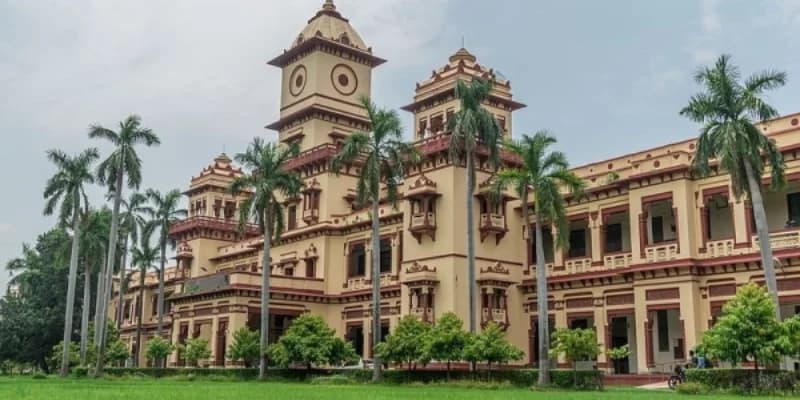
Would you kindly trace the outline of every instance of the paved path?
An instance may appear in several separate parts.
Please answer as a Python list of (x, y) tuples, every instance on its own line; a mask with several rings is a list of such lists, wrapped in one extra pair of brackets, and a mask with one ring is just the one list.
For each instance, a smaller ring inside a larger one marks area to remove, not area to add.
[(661, 382), (650, 384), (639, 386), (638, 388), (642, 389), (655, 390), (667, 389), (669, 388), (668, 383), (667, 381), (662, 381), (664, 382)]

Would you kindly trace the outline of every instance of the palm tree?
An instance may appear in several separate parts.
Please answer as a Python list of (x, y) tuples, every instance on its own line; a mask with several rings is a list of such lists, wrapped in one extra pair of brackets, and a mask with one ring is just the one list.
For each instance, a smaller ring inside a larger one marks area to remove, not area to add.
[[(373, 313), (372, 320), (373, 342), (375, 347), (381, 343), (380, 300), (380, 234), (379, 205), (381, 198), (381, 183), (387, 188), (387, 201), (396, 207), (398, 186), (405, 174), (405, 166), (408, 162), (417, 163), (420, 157), (413, 145), (403, 142), (401, 123), (396, 111), (380, 109), (367, 97), (362, 97), (361, 102), (368, 115), (372, 132), (356, 132), (348, 137), (339, 153), (332, 159), (332, 170), (339, 172), (345, 164), (356, 163), (361, 164), (361, 173), (357, 183), (357, 203), (364, 205), (371, 202), (372, 208), (372, 299)], [(381, 363), (377, 351), (373, 351), (374, 356), (373, 381), (379, 381), (381, 377)]]
[(496, 119), (482, 105), (489, 95), (493, 82), (475, 78), (468, 84), (463, 81), (458, 81), (455, 89), (455, 94), (460, 103), (460, 108), (447, 123), (451, 134), (449, 147), (452, 160), (464, 158), (466, 167), (466, 213), (467, 235), (467, 252), (469, 315), (469, 326), (471, 334), (476, 332), (476, 287), (475, 264), (473, 195), (475, 178), (475, 161), (477, 146), (483, 146), (488, 152), (490, 161), (495, 168), (499, 162), (499, 151), (501, 136), (501, 129)]
[(187, 210), (178, 208), (181, 197), (181, 192), (175, 189), (163, 194), (150, 188), (146, 193), (147, 198), (151, 204), (143, 208), (144, 213), (148, 215), (150, 219), (147, 227), (148, 231), (158, 231), (159, 235), (160, 258), (159, 281), (157, 307), (158, 322), (157, 323), (157, 336), (161, 336), (163, 323), (164, 301), (164, 285), (165, 275), (166, 250), (168, 243), (173, 249), (176, 243), (169, 236), (169, 230), (171, 226), (179, 220), (187, 216)]
[[(48, 181), (45, 187), (44, 196), (46, 203), (44, 210), (44, 215), (52, 215), (60, 202), (59, 217), (60, 224), (65, 225), (71, 224), (73, 237), (70, 258), (63, 344), (67, 349), (71, 344), (72, 328), (80, 237), (80, 213), (82, 205), (88, 203), (85, 191), (85, 185), (93, 183), (95, 178), (91, 171), (92, 165), (99, 157), (98, 151), (94, 148), (90, 148), (75, 156), (70, 156), (58, 150), (48, 150), (47, 155), (59, 170)], [(64, 350), (61, 365), (60, 374), (65, 377), (69, 371), (69, 352)]]
[(136, 346), (137, 354), (133, 354), (133, 358), (134, 366), (138, 366), (139, 356), (142, 350), (141, 341), (144, 296), (145, 278), (148, 270), (154, 268), (158, 256), (159, 248), (150, 246), (150, 236), (144, 233), (141, 238), (141, 242), (139, 246), (132, 249), (132, 264), (138, 268), (139, 282), (139, 291), (138, 300), (136, 305), (137, 309)]
[(696, 82), (704, 87), (703, 91), (691, 97), (688, 105), (681, 110), (680, 114), (703, 125), (698, 138), (693, 166), (700, 176), (709, 175), (711, 159), (718, 161), (720, 167), (729, 173), (733, 195), (738, 199), (745, 195), (749, 196), (752, 205), (767, 288), (776, 304), (776, 315), (780, 321), (778, 293), (768, 226), (761, 191), (761, 176), (765, 172), (764, 157), (771, 176), (772, 188), (781, 188), (785, 182), (783, 157), (775, 142), (766, 137), (754, 124), (779, 116), (777, 110), (763, 100), (764, 92), (783, 86), (787, 80), (785, 72), (765, 71), (752, 75), (742, 82), (738, 68), (730, 62), (730, 55), (721, 55), (713, 67), (702, 68), (695, 75)]
[[(142, 144), (149, 147), (160, 144), (160, 140), (157, 135), (147, 128), (142, 127), (140, 117), (132, 114), (119, 124), (119, 132), (97, 125), (91, 125), (88, 137), (108, 140), (115, 148), (111, 155), (99, 164), (97, 174), (101, 184), (107, 184), (115, 194), (113, 207), (109, 242), (104, 273), (111, 274), (116, 257), (118, 233), (119, 213), (122, 196), (124, 180), (127, 176), (127, 187), (138, 188), (141, 183), (141, 160), (136, 152), (136, 146)], [(95, 372), (97, 376), (101, 375), (104, 362), (106, 323), (99, 325), (100, 332), (99, 337), (97, 361)], [(101, 316), (103, 321), (107, 321), (107, 303), (101, 306)], [(101, 294), (101, 298), (106, 298), (107, 289)]]
[(144, 220), (141, 214), (143, 211), (143, 206), (147, 199), (145, 195), (135, 192), (130, 195), (129, 200), (122, 200), (121, 205), (124, 209), (120, 216), (120, 229), (123, 234), (123, 245), (122, 260), (120, 264), (119, 278), (117, 320), (117, 329), (121, 328), (123, 312), (123, 300), (125, 292), (127, 288), (126, 272), (127, 256), (129, 251), (128, 242), (136, 243), (138, 239), (138, 227), (144, 224)]
[(240, 204), (239, 217), (239, 229), (243, 230), (248, 222), (255, 218), (263, 234), (262, 277), (261, 291), (260, 358), (259, 375), (261, 379), (265, 378), (267, 365), (266, 350), (268, 345), (269, 295), (270, 290), (269, 277), (271, 271), (270, 260), (271, 241), (279, 239), (283, 226), (283, 206), (278, 196), (281, 195), (285, 198), (291, 198), (298, 195), (303, 185), (301, 178), (295, 173), (285, 169), (286, 163), (299, 154), (299, 147), (295, 144), (286, 147), (264, 142), (261, 138), (255, 137), (244, 153), (236, 154), (235, 159), (249, 172), (245, 175), (235, 178), (228, 189), (232, 194), (237, 195), (245, 191), (252, 191), (251, 195)]
[(535, 235), (529, 233), (526, 239), (529, 250), (532, 246), (531, 240), (535, 237), (535, 242), (538, 322), (539, 342), (539, 384), (549, 384), (549, 345), (547, 277), (546, 273), (542, 226), (548, 224), (556, 227), (556, 246), (562, 248), (568, 247), (568, 223), (563, 199), (559, 189), (563, 188), (577, 197), (582, 193), (584, 185), (580, 178), (568, 170), (568, 163), (565, 155), (557, 151), (547, 151), (557, 140), (545, 131), (538, 131), (533, 137), (524, 134), (520, 141), (506, 141), (505, 148), (521, 160), (522, 165), (517, 168), (507, 168), (500, 171), (496, 178), (494, 191), (498, 193), (508, 187), (512, 187), (522, 201), (523, 222), (529, 227), (529, 213), (528, 200), (530, 191), (534, 192)]
[[(108, 235), (110, 215), (110, 210), (106, 208), (100, 210), (84, 209), (81, 236), (82, 257), (84, 266), (84, 287), (81, 322), (80, 365), (86, 365), (86, 358), (88, 342), (88, 329), (90, 310), (92, 276), (96, 270), (98, 274), (97, 287), (99, 294), (100, 286), (103, 281), (100, 273), (102, 268), (102, 259), (104, 255), (105, 240)], [(101, 299), (96, 296), (95, 301), (95, 317), (100, 307)], [(88, 203), (83, 206), (88, 208)], [(97, 322), (95, 318), (95, 327)]]

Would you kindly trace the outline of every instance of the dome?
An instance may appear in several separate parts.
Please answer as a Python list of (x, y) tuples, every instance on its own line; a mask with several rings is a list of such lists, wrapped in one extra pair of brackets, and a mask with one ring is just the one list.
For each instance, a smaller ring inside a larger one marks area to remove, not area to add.
[(321, 9), (309, 20), (307, 25), (297, 37), (291, 47), (299, 46), (304, 41), (317, 36), (365, 51), (370, 51), (362, 39), (349, 23), (337, 10), (332, 0), (326, 0)]

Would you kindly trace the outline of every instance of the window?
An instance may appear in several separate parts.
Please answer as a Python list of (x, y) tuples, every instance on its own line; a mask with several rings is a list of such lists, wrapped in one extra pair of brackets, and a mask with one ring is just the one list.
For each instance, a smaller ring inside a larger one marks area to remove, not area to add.
[(151, 308), (152, 310), (151, 315), (153, 316), (157, 316), (157, 300), (158, 296), (157, 295), (153, 295), (152, 297), (151, 295), (151, 302), (152, 306)]
[(656, 316), (657, 314), (658, 333), (658, 352), (669, 352), (669, 339), (668, 318), (667, 310), (658, 310)]
[(619, 222), (615, 224), (609, 224), (606, 228), (606, 245), (605, 252), (619, 252), (623, 250), (622, 245), (622, 226)]
[(287, 228), (290, 230), (296, 229), (296, 223), (297, 219), (296, 210), (296, 206), (293, 205), (288, 207), (287, 214)]
[(652, 228), (652, 239), (653, 243), (659, 243), (664, 242), (663, 219), (663, 217), (659, 216), (654, 216), (651, 221)]
[(305, 261), (306, 265), (306, 277), (309, 278), (315, 278), (316, 276), (316, 259), (312, 258)]
[(391, 273), (392, 269), (392, 252), (391, 239), (380, 239), (380, 273)]
[(129, 300), (125, 300), (123, 310), (123, 320), (129, 320), (131, 315), (131, 309), (130, 311), (131, 305), (131, 301)]
[(284, 268), (284, 275), (287, 276), (291, 277), (294, 276), (294, 265), (290, 265)]
[(571, 230), (569, 238), (569, 257), (573, 258), (578, 257), (586, 257), (586, 234), (585, 229), (578, 229), (576, 230)]
[(788, 216), (787, 227), (793, 227), (798, 226), (798, 223), (800, 223), (800, 193), (791, 193), (786, 196), (787, 198), (787, 204)]
[(570, 329), (588, 329), (589, 327), (588, 319), (584, 318), (579, 318), (581, 319), (576, 319), (572, 320), (570, 325)]
[(363, 243), (351, 245), (349, 257), (348, 277), (352, 277), (365, 276), (366, 269), (365, 248)]

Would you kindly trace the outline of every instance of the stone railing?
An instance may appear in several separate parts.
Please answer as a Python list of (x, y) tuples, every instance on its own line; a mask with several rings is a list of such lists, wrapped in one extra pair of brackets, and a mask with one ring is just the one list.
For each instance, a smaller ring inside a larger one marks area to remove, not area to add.
[(429, 212), (423, 213), (415, 214), (411, 216), (411, 227), (418, 227), (435, 226), (436, 224), (435, 217), (435, 213)]
[(482, 320), (484, 323), (493, 322), (497, 324), (501, 325), (505, 324), (506, 320), (507, 312), (505, 309), (493, 308), (482, 308)]
[(420, 320), (425, 321), (430, 321), (433, 317), (433, 308), (427, 307), (428, 308), (422, 307), (416, 307), (411, 309), (410, 314), (417, 316)]
[(592, 258), (579, 258), (575, 259), (569, 259), (565, 261), (565, 274), (575, 274), (580, 273), (587, 272), (591, 269), (592, 263)]
[(677, 243), (671, 243), (661, 244), (655, 245), (651, 245), (645, 248), (645, 253), (647, 262), (659, 262), (673, 260), (677, 258), (678, 251), (678, 247)]
[[(776, 232), (771, 232), (769, 236), (772, 249), (777, 250), (800, 247), (800, 229), (794, 229)], [(757, 236), (753, 236), (753, 248), (757, 250), (759, 245), (759, 241)]]
[[(351, 290), (356, 290), (367, 289), (372, 287), (372, 280), (364, 276), (360, 277), (347, 278), (345, 285), (346, 289)], [(380, 287), (390, 286), (397, 283), (399, 277), (388, 274), (382, 274), (380, 278)]]
[(305, 221), (314, 221), (318, 219), (319, 217), (319, 210), (317, 209), (306, 209), (302, 211), (302, 219)]
[[(551, 276), (555, 274), (557, 274), (558, 273), (554, 272), (554, 267), (555, 267), (554, 263), (550, 262), (551, 263), (545, 263), (545, 267), (547, 276)], [(537, 266), (534, 262), (534, 264), (529, 265), (530, 273), (535, 279), (537, 271)]]
[(504, 216), (499, 214), (488, 214), (484, 213), (486, 214), (481, 214), (481, 227), (487, 227), (503, 229), (505, 226)]
[(710, 241), (706, 243), (706, 250), (705, 257), (710, 258), (723, 257), (730, 256), (734, 255), (735, 246), (734, 245), (734, 239), (725, 239), (721, 240)]
[(628, 252), (624, 253), (608, 254), (604, 256), (604, 267), (607, 269), (611, 269), (624, 268), (629, 267), (632, 263), (632, 253)]

